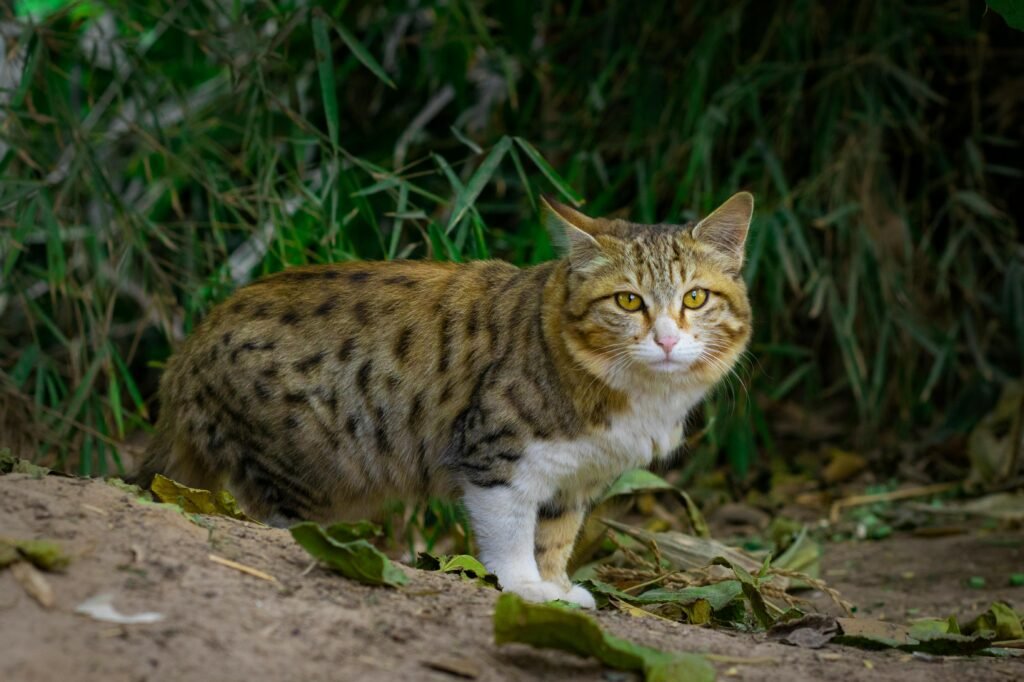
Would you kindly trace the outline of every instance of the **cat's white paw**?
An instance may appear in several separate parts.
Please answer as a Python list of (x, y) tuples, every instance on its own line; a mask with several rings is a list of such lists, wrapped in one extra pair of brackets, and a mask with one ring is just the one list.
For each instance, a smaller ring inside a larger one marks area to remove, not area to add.
[(539, 603), (566, 598), (566, 593), (563, 588), (553, 582), (543, 581), (528, 581), (503, 585), (503, 590), (507, 592), (511, 592), (521, 597), (527, 601)]
[(582, 587), (575, 585), (568, 591), (562, 599), (576, 604), (585, 609), (592, 609), (596, 608), (596, 602), (591, 593)]

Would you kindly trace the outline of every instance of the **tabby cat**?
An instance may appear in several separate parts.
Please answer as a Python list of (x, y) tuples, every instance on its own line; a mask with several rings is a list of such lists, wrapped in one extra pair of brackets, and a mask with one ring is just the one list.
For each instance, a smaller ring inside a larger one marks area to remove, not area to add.
[(470, 517), (483, 562), (506, 589), (534, 601), (563, 599), (593, 608), (593, 596), (569, 580), (565, 568), (589, 503), (622, 472), (670, 454), (681, 444), (683, 418), (730, 369), (750, 340), (751, 312), (741, 271), (744, 244), (753, 208), (753, 196), (739, 192), (702, 221), (685, 225), (640, 225), (616, 219), (593, 219), (557, 202), (547, 202), (545, 216), (565, 257), (523, 270), (504, 262), (362, 262), (295, 268), (257, 280), (214, 308), (169, 362), (160, 387), (161, 414), (139, 480), (146, 484), (158, 471), (191, 486), (232, 489), (248, 513), (276, 524), (305, 519), (329, 521), (365, 515), (385, 500), (461, 496)]

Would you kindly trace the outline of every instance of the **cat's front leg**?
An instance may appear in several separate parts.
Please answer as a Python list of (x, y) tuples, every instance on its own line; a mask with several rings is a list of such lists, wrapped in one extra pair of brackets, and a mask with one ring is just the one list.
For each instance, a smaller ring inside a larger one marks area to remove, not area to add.
[(480, 558), (485, 567), (497, 576), (503, 590), (515, 593), (529, 601), (540, 602), (566, 598), (566, 590), (557, 583), (542, 579), (535, 556), (534, 547), (539, 504), (512, 487), (501, 485), (490, 487), (467, 485), (464, 494), (464, 500), (480, 552)]
[(576, 540), (585, 518), (585, 512), (582, 505), (563, 505), (556, 503), (548, 503), (540, 507), (537, 524), (535, 550), (539, 571), (542, 579), (558, 584), (565, 592), (564, 599), (574, 602), (584, 608), (595, 608), (596, 604), (592, 595), (582, 587), (573, 586), (567, 572), (567, 568)]

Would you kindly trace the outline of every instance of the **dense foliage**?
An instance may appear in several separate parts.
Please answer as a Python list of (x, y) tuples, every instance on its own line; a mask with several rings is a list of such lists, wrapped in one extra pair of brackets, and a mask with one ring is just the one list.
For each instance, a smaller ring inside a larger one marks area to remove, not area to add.
[(361, 258), (505, 258), (527, 264), (553, 256), (536, 214), (537, 192), (586, 198), (585, 211), (649, 221), (683, 221), (705, 212), (737, 189), (751, 189), (759, 200), (745, 269), (755, 300), (756, 341), (736, 380), (707, 404), (707, 429), (689, 471), (727, 456), (741, 479), (760, 455), (788, 454), (821, 438), (869, 446), (893, 436), (921, 446), (965, 431), (985, 411), (1001, 383), (1024, 372), (1024, 246), (1020, 232), (1024, 89), (1024, 38), (979, 2), (866, 0), (852, 3), (762, 2), (412, 1), (143, 0), (15, 3), (20, 12), (50, 5), (50, 14), (0, 17), (5, 62), (0, 68), (0, 263), (0, 446), (44, 442), (43, 453), (87, 475), (120, 466), (118, 444), (151, 418), (158, 367), (209, 306), (254, 276), (293, 264)]

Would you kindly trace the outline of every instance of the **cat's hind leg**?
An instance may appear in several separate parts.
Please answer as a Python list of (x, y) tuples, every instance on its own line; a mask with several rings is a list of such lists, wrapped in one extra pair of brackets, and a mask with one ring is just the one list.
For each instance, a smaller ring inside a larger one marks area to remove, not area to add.
[(539, 503), (530, 499), (520, 491), (506, 485), (487, 487), (467, 485), (464, 494), (464, 500), (479, 547), (481, 561), (490, 572), (496, 574), (503, 590), (515, 593), (529, 601), (540, 602), (566, 598), (567, 592), (561, 584), (542, 579), (537, 563), (534, 546)]

